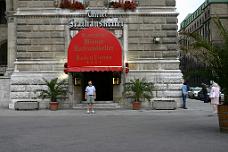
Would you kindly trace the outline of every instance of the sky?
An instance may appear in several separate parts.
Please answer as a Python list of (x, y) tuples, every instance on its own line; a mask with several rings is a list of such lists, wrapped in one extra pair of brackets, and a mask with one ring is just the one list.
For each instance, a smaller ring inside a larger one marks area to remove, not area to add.
[(205, 0), (176, 0), (176, 2), (177, 12), (179, 13), (178, 20), (178, 27), (183, 20), (189, 13), (193, 13), (204, 1), (205, 3)]

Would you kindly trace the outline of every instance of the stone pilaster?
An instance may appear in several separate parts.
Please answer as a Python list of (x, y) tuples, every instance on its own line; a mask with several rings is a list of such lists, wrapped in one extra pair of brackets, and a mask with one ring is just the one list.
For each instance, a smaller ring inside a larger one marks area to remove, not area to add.
[(0, 80), (0, 85), (1, 83), (0, 88), (0, 107), (8, 108), (8, 104), (10, 100), (9, 91), (10, 93), (10, 79), (6, 77), (1, 77)]
[(9, 17), (8, 20), (8, 57), (7, 70), (5, 74), (7, 76), (11, 75), (12, 71), (13, 73), (14, 67), (14, 63), (16, 59), (16, 31), (15, 18), (13, 17)]

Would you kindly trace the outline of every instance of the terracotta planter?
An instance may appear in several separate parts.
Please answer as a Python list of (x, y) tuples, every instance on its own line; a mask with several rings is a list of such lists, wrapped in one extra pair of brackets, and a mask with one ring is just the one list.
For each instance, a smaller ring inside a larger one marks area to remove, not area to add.
[(218, 105), (218, 117), (220, 129), (220, 131), (224, 132), (228, 132), (228, 105)]
[(141, 102), (133, 102), (132, 105), (132, 109), (135, 110), (140, 110), (141, 108)]
[(57, 102), (50, 102), (49, 105), (49, 109), (53, 111), (59, 110), (58, 109), (58, 107), (59, 103)]

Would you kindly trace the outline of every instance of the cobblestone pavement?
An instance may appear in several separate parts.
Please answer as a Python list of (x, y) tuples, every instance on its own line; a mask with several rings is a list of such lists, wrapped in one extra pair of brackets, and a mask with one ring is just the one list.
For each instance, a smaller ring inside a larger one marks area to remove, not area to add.
[(86, 114), (85, 111), (67, 110), (51, 111), (47, 110), (29, 111), (15, 111), (4, 109), (0, 109), (0, 152), (91, 152), (165, 152), (225, 152), (228, 148), (228, 134), (219, 133), (217, 116), (212, 114), (211, 105), (195, 100), (188, 100), (188, 110), (181, 109), (173, 110), (143, 110), (139, 111), (125, 110), (102, 111), (98, 111), (93, 115)]

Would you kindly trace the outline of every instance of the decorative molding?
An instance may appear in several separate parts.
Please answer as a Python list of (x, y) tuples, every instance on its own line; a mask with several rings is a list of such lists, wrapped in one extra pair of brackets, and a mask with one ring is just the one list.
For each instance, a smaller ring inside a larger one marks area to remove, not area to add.
[[(74, 11), (64, 10), (58, 8), (56, 9), (18, 9), (18, 11), (13, 15), (19, 17), (23, 17), (32, 16), (41, 17), (45, 16), (52, 17), (87, 17), (88, 12), (92, 10), (90, 9), (82, 10), (78, 11)], [(146, 9), (146, 12), (144, 9), (135, 11), (136, 12), (126, 12), (122, 10), (108, 9), (92, 9), (95, 11), (105, 11), (108, 15), (119, 16), (117, 17), (121, 16), (125, 17), (126, 16), (176, 16), (180, 13), (178, 13), (169, 9), (168, 11), (157, 11), (157, 8), (156, 10)]]
[(15, 19), (14, 17), (8, 17), (8, 23), (12, 23), (16, 20)]

